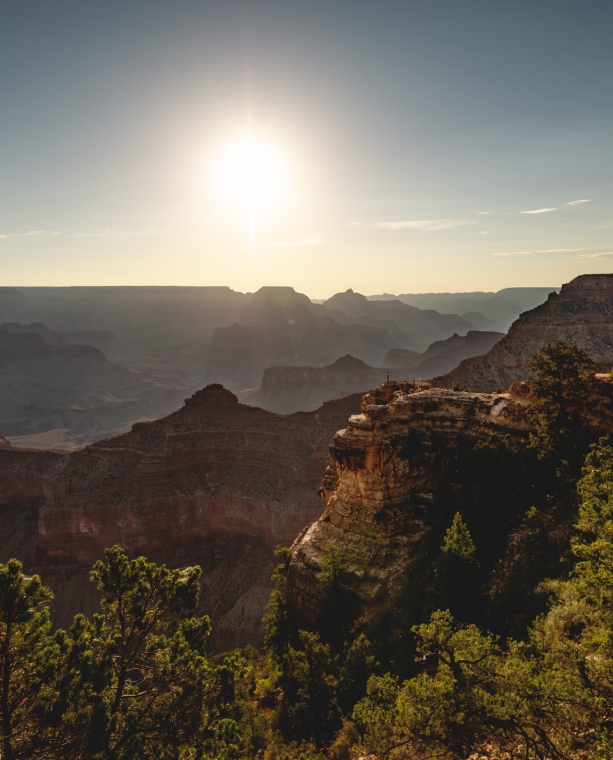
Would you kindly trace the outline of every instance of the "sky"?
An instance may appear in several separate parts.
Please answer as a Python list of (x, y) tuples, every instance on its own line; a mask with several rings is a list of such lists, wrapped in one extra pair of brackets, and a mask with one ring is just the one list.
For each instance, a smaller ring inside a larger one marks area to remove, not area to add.
[(582, 273), (613, 271), (613, 57), (610, 39), (613, 3), (607, 1), (485, 0), (299, 0), (165, 0), (24, 0), (0, 5), (0, 285), (226, 285), (246, 293), (265, 285), (289, 285), (317, 299), (351, 287), (364, 294), (490, 290), (519, 286), (557, 286)]

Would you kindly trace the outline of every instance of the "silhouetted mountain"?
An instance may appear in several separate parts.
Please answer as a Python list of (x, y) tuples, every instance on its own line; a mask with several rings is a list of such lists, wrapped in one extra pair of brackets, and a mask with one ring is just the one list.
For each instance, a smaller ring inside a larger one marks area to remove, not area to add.
[(382, 301), (370, 300), (364, 296), (349, 289), (345, 292), (336, 294), (324, 302), (324, 306), (328, 309), (342, 312), (350, 318), (355, 320), (367, 317), (371, 320), (378, 320), (376, 324), (383, 326), (385, 322), (393, 322), (408, 338), (401, 347), (414, 349), (428, 346), (432, 341), (448, 337), (453, 332), (465, 333), (473, 327), (471, 323), (455, 314), (442, 314), (433, 310), (422, 310), (396, 299)]
[[(559, 291), (558, 287), (535, 287), (531, 288), (506, 288), (495, 293), (487, 292), (404, 294), (396, 296), (389, 294), (376, 295), (367, 297), (372, 301), (386, 301), (394, 299), (421, 309), (435, 309), (444, 314), (459, 314), (477, 328), (496, 330), (506, 332), (514, 320), (524, 311), (535, 307), (546, 300), (550, 292)], [(484, 323), (480, 316), (492, 321), (490, 324)]]

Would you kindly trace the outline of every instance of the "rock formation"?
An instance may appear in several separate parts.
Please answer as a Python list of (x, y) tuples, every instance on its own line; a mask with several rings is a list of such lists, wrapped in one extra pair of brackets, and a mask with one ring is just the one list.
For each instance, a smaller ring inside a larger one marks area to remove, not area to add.
[(386, 369), (369, 367), (362, 361), (348, 355), (325, 367), (273, 367), (266, 369), (259, 388), (240, 392), (237, 394), (242, 403), (260, 407), (281, 414), (287, 414), (299, 411), (308, 411), (316, 409), (324, 403), (340, 394), (346, 395), (360, 391), (364, 393), (370, 388), (386, 379)]
[(423, 533), (423, 516), (431, 502), (436, 481), (457, 454), (459, 442), (486, 439), (496, 432), (525, 438), (529, 429), (526, 399), (508, 394), (474, 394), (435, 389), (407, 394), (399, 383), (389, 382), (375, 388), (363, 398), (361, 414), (351, 416), (347, 428), (336, 433), (331, 448), (332, 458), (322, 488), (326, 506), (324, 514), (301, 534), (293, 546), (287, 582), (290, 603), (301, 627), (313, 625), (317, 616), (320, 593), (317, 575), (330, 548), (335, 546), (354, 590), (359, 596), (365, 621), (390, 604), (398, 594), (404, 578), (412, 545)]
[(298, 293), (291, 288), (272, 288), (264, 287), (249, 297), (234, 324), (216, 329), (212, 339), (207, 361), (206, 378), (208, 382), (221, 382), (234, 391), (259, 386), (265, 369), (274, 366), (320, 366), (328, 364), (348, 353), (370, 364), (379, 365), (386, 351), (397, 344), (382, 324), (358, 324), (339, 312), (332, 312), (320, 305), (314, 304), (304, 295)]
[(65, 626), (76, 611), (93, 612), (96, 597), (88, 578), (88, 568), (111, 544), (120, 543), (132, 556), (139, 554), (176, 566), (199, 563), (203, 569), (202, 611), (212, 615), (217, 649), (258, 642), (262, 632), (260, 622), (269, 593), (270, 577), (275, 561), (273, 550), (277, 544), (290, 545), (298, 533), (322, 512), (318, 492), (332, 436), (360, 406), (359, 394), (331, 402), (314, 412), (282, 416), (238, 403), (236, 396), (218, 385), (211, 385), (188, 399), (182, 408), (164, 419), (136, 424), (130, 432), (74, 452), (15, 449), (0, 438), (0, 562), (17, 555), (29, 571), (37, 570), (56, 593), (54, 620)]
[(532, 356), (553, 339), (557, 338), (574, 343), (586, 351), (597, 362), (607, 369), (613, 366), (613, 274), (581, 275), (562, 287), (560, 293), (551, 293), (545, 303), (523, 314), (511, 327), (508, 334), (485, 355), (464, 360), (457, 368), (435, 379), (436, 384), (448, 388), (455, 386), (480, 391), (492, 391), (498, 388), (508, 388), (512, 382), (525, 379), (528, 374), (528, 364)]

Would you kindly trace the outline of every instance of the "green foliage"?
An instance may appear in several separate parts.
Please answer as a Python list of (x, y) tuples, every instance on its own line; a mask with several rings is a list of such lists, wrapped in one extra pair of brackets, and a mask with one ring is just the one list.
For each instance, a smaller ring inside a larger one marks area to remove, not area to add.
[(476, 549), (469, 530), (462, 518), (461, 514), (457, 511), (451, 525), (446, 532), (439, 554), (434, 563), (434, 575), (431, 593), (433, 607), (450, 609), (457, 618), (467, 621), (474, 620), (479, 613), (480, 589), (478, 568), (479, 563), (476, 557)]
[(560, 461), (565, 461), (572, 467), (578, 465), (585, 453), (586, 444), (585, 439), (589, 430), (585, 416), (586, 405), (597, 368), (587, 353), (572, 343), (567, 343), (560, 340), (553, 340), (539, 351), (531, 360), (529, 366), (531, 373), (529, 381), (536, 427), (536, 433), (533, 437), (533, 444), (541, 457), (554, 456)]
[(283, 547), (277, 547), (275, 553), (284, 560), (276, 569), (272, 577), (274, 585), (267, 607), (266, 614), (263, 621), (265, 628), (265, 636), (264, 643), (267, 650), (278, 663), (288, 656), (292, 633), (286, 598), (286, 582), (287, 566), (290, 549)]
[(3, 707), (3, 757), (55, 757), (96, 760), (211, 758), (232, 760), (238, 756), (239, 740), (236, 723), (226, 713), (234, 698), (234, 686), (243, 666), (239, 656), (227, 657), (219, 667), (210, 667), (204, 652), (211, 627), (208, 618), (187, 617), (198, 601), (200, 569), (170, 570), (141, 558), (130, 561), (123, 550), (116, 546), (106, 551), (106, 562), (95, 563), (91, 576), (104, 596), (100, 613), (90, 621), (79, 614), (67, 634), (61, 630), (50, 636), (48, 610), (39, 612), (37, 608), (51, 597), (36, 578), (25, 580), (16, 561), (0, 567), (0, 603), (5, 613), (1, 631), (4, 635)]
[(454, 515), (452, 524), (446, 533), (445, 537), (441, 550), (441, 555), (449, 561), (456, 561), (461, 562), (466, 565), (473, 565), (478, 564), (475, 556), (476, 549), (471, 537), (470, 533), (459, 512)]
[(336, 698), (337, 680), (329, 646), (321, 642), (318, 634), (305, 631), (299, 631), (299, 648), (290, 647), (288, 658), (288, 667), (280, 684), (283, 688), (284, 698), (279, 714), (279, 727), (284, 735), (300, 741), (312, 741), (319, 749), (331, 737), (334, 730), (340, 724)]
[(368, 696), (355, 707), (355, 718), (364, 726), (366, 747), (374, 753), (392, 758), (412, 756), (466, 758), (472, 755), (495, 757), (561, 757), (572, 743), (575, 711), (582, 701), (575, 680), (551, 671), (543, 671), (536, 660), (526, 655), (521, 645), (511, 643), (504, 652), (493, 636), (482, 634), (475, 626), (457, 627), (449, 612), (436, 612), (429, 623), (416, 627), (418, 654), (427, 666), (423, 672), (400, 685), (390, 675), (370, 678)]
[(343, 664), (339, 667), (339, 703), (344, 713), (350, 715), (354, 705), (365, 696), (369, 678), (380, 670), (380, 665), (377, 660), (372, 644), (362, 632), (355, 640), (347, 650)]
[(51, 592), (42, 585), (39, 577), (26, 578), (21, 571), (21, 563), (13, 559), (5, 565), (0, 565), (0, 715), (2, 735), (2, 749), (0, 756), (8, 760), (34, 757), (38, 754), (40, 725), (39, 714), (39, 693), (53, 676), (55, 668), (54, 652), (50, 646), (48, 635), (50, 628), (48, 608), (40, 608), (53, 597)]
[(577, 528), (579, 532), (573, 543), (573, 551), (578, 561), (571, 576), (567, 581), (549, 584), (555, 596), (555, 602), (548, 616), (536, 622), (534, 635), (546, 649), (550, 658), (562, 667), (572, 668), (578, 672), (584, 685), (603, 707), (606, 716), (613, 701), (613, 449), (607, 439), (602, 439), (592, 449), (586, 460), (584, 476), (577, 486), (582, 498)]

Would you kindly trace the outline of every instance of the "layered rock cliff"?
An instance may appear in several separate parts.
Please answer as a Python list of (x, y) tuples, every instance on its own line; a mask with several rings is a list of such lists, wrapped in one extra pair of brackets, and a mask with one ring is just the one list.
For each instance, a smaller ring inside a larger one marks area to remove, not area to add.
[(54, 620), (65, 626), (76, 611), (92, 612), (97, 598), (87, 577), (88, 569), (106, 547), (118, 542), (132, 555), (140, 554), (177, 566), (200, 563), (204, 576), (201, 610), (213, 616), (217, 649), (258, 642), (277, 544), (289, 545), (304, 527), (321, 513), (321, 503), (317, 495), (332, 436), (359, 407), (360, 395), (328, 403), (317, 411), (284, 417), (240, 404), (235, 396), (220, 385), (210, 385), (187, 400), (184, 407), (162, 420), (136, 424), (129, 433), (99, 442), (77, 452), (15, 449), (0, 439), (0, 529), (3, 535), (0, 562), (17, 555), (29, 571), (37, 570), (56, 593)]
[(399, 383), (390, 382), (375, 388), (363, 398), (361, 414), (351, 415), (347, 428), (336, 433), (331, 448), (332, 461), (328, 468), (322, 489), (326, 503), (325, 513), (303, 533), (293, 546), (287, 582), (290, 603), (300, 625), (306, 627), (313, 625), (317, 617), (321, 592), (317, 578), (328, 550), (335, 546), (354, 590), (360, 599), (363, 617), (366, 621), (391, 603), (399, 593), (404, 579), (412, 545), (424, 532), (423, 517), (432, 501), (437, 481), (456, 457), (460, 442), (485, 440), (495, 432), (521, 438), (528, 436), (529, 424), (526, 398), (509, 394), (478, 394), (435, 389), (408, 394)]
[(484, 355), (462, 361), (457, 368), (435, 380), (435, 384), (444, 387), (460, 387), (478, 391), (489, 391), (509, 387), (512, 382), (525, 379), (528, 374), (528, 364), (532, 356), (554, 338), (572, 342), (588, 352), (593, 359), (607, 369), (613, 366), (613, 274), (581, 275), (562, 287), (560, 293), (551, 293), (546, 302), (523, 314), (512, 325), (507, 335)]

